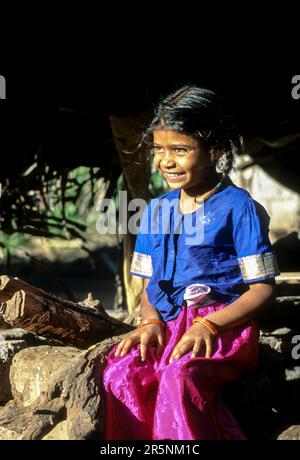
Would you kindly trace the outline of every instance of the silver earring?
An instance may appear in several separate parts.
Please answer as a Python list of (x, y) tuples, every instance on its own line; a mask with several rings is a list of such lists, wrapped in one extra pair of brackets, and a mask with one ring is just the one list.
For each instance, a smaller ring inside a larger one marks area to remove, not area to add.
[(227, 170), (229, 166), (229, 159), (227, 154), (225, 153), (223, 153), (216, 163), (215, 168), (217, 173), (221, 174), (227, 171)]

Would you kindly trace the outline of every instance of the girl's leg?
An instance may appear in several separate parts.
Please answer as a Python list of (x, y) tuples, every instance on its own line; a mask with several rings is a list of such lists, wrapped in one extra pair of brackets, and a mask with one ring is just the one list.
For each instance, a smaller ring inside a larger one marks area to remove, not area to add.
[(153, 439), (192, 440), (212, 440), (233, 439), (237, 440), (246, 439), (235, 419), (222, 402), (220, 396), (221, 387), (225, 380), (233, 380), (236, 375), (234, 362), (218, 361), (197, 358), (189, 360), (186, 356), (168, 365), (161, 374), (155, 410), (153, 425)]
[(106, 439), (110, 440), (151, 439), (152, 433), (153, 415), (157, 390), (157, 381), (153, 368), (153, 363), (154, 359), (152, 353), (143, 364), (140, 359), (139, 349), (133, 348), (129, 354), (123, 357), (114, 358), (114, 349), (110, 354), (108, 358), (108, 362), (103, 374), (103, 383), (105, 396), (106, 416)]
[(220, 400), (221, 387), (255, 366), (258, 352), (258, 331), (255, 325), (249, 325), (222, 333), (218, 338), (215, 352), (211, 358), (191, 358), (191, 352), (168, 365), (168, 360), (174, 347), (195, 316), (199, 314), (205, 316), (209, 309), (188, 309), (184, 308), (177, 319), (167, 323), (166, 338), (166, 346), (162, 357), (158, 363), (154, 356), (154, 349), (149, 353), (145, 362), (141, 362), (138, 348), (132, 349), (130, 353), (124, 357), (114, 358), (114, 350), (110, 353), (103, 377), (106, 402), (106, 420), (107, 424), (106, 439), (170, 439), (174, 440), (229, 439), (245, 439), (235, 419)]
[(251, 369), (256, 365), (258, 353), (258, 330), (254, 322), (222, 333), (218, 337), (213, 355), (209, 358), (199, 357), (191, 359), (191, 352), (185, 355), (169, 364), (168, 360), (174, 347), (186, 329), (190, 327), (192, 319), (199, 314), (204, 316), (207, 311), (199, 309), (192, 310), (183, 308), (178, 320), (168, 323), (168, 333), (170, 340), (158, 367), (157, 372), (159, 383), (153, 422), (153, 439), (194, 440), (213, 439), (246, 439), (235, 419), (222, 402), (220, 397), (222, 386), (226, 383), (230, 382)]

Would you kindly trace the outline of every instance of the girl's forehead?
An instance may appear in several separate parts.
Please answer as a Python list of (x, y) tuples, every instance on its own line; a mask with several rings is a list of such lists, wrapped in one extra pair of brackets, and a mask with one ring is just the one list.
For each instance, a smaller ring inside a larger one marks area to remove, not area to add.
[(193, 146), (197, 145), (197, 141), (193, 136), (181, 133), (177, 131), (167, 130), (162, 130), (158, 129), (153, 131), (153, 139), (154, 143), (167, 145), (178, 144), (185, 144)]

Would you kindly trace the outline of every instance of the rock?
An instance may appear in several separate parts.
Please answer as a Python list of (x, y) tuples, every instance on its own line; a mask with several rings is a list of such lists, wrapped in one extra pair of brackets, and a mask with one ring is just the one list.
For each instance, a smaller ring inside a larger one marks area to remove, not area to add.
[(265, 332), (261, 335), (270, 336), (283, 336), (290, 335), (292, 332), (291, 328), (283, 327), (281, 328), (276, 329), (271, 332)]
[[(0, 440), (17, 440), (21, 439), (21, 434), (15, 431), (5, 427), (1, 426), (0, 427)], [(5, 409), (2, 407), (0, 407), (0, 414), (1, 416), (1, 412)]]
[(300, 425), (294, 425), (292, 426), (291, 426), (280, 434), (277, 438), (277, 440), (300, 440)]
[(41, 344), (46, 345), (48, 340), (43, 337), (37, 336), (37, 335), (19, 328), (11, 328), (0, 333), (0, 337), (7, 341), (12, 340), (24, 340), (26, 341), (28, 345), (37, 345)]
[[(44, 389), (31, 405), (23, 405), (22, 395), (18, 394), (19, 400), (9, 401), (0, 411), (0, 426), (4, 428), (21, 434), (21, 440), (41, 440), (51, 433), (52, 439), (58, 436), (64, 437), (67, 430), (69, 440), (103, 439), (105, 428), (105, 413), (103, 392), (101, 383), (103, 370), (109, 353), (114, 345), (120, 341), (125, 335), (113, 337), (105, 340), (83, 352), (72, 348), (64, 363), (52, 373), (52, 377)], [(36, 347), (36, 354), (31, 353), (34, 349), (23, 350), (19, 355), (24, 354), (24, 360), (30, 367), (30, 360), (34, 358), (40, 362), (38, 373), (42, 366), (49, 368), (49, 363), (39, 355), (41, 348), (46, 349), (50, 347)], [(31, 366), (32, 377), (24, 376), (30, 380), (36, 376), (36, 366)], [(59, 347), (61, 353), (67, 350), (67, 347)], [(54, 361), (51, 352), (48, 357), (48, 361)], [(62, 423), (57, 429), (53, 434), (55, 427)], [(24, 362), (22, 367), (27, 371)]]
[(4, 404), (12, 398), (11, 387), (9, 377), (10, 368), (15, 354), (24, 349), (30, 347), (43, 344), (47, 344), (47, 340), (43, 338), (19, 328), (11, 328), (6, 330), (1, 330), (0, 335), (0, 405)]
[(67, 420), (66, 420), (57, 424), (54, 429), (50, 431), (47, 435), (42, 438), (42, 440), (68, 440), (70, 439), (67, 432), (68, 423)]
[[(279, 328), (268, 332), (264, 331), (260, 331), (260, 340), (259, 338), (261, 352), (265, 353), (271, 357), (271, 361), (275, 361), (278, 365), (280, 363), (286, 367), (293, 366), (292, 361), (292, 350), (295, 345), (291, 339), (296, 335), (296, 331), (292, 329), (283, 327), (285, 328)], [(275, 358), (276, 353), (277, 357)]]
[(261, 335), (260, 338), (260, 344), (267, 345), (272, 349), (276, 351), (281, 353), (282, 351), (282, 339), (272, 335)]
[(1, 362), (5, 363), (10, 361), (16, 353), (17, 353), (28, 346), (27, 342), (24, 340), (13, 340), (7, 341), (3, 339), (4, 338), (0, 336), (0, 362)]
[(0, 426), (0, 440), (20, 440), (21, 438), (21, 434), (6, 428)]
[(286, 381), (297, 380), (295, 379), (300, 379), (300, 366), (295, 366), (295, 367), (287, 369), (285, 369), (285, 373)]
[(0, 405), (4, 404), (12, 398), (10, 382), (9, 378), (9, 374), (11, 363), (6, 362), (2, 364), (0, 361)]
[(12, 398), (11, 387), (9, 378), (9, 374), (14, 355), (20, 351), (28, 346), (27, 342), (24, 340), (12, 340), (8, 341), (4, 340), (2, 335), (0, 335), (0, 404), (4, 404)]
[(80, 353), (78, 349), (66, 346), (60, 347), (53, 347), (46, 345), (45, 346), (31, 347), (23, 350), (14, 357), (10, 372), (11, 391), (15, 401), (24, 406), (29, 406), (38, 398), (43, 391), (46, 391), (53, 374), (62, 367), (68, 365), (70, 361)]

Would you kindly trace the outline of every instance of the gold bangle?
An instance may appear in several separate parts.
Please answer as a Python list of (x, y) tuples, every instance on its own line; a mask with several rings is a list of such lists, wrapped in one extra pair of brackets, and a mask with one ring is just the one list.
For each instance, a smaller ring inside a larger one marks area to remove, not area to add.
[(218, 334), (218, 331), (216, 327), (208, 320), (199, 316), (194, 319), (193, 318), (192, 324), (196, 323), (197, 322), (203, 324), (206, 328), (210, 330), (211, 333), (215, 336), (219, 335)]
[(208, 322), (207, 320), (195, 318), (197, 319), (193, 320), (193, 324), (199, 322), (197, 323), (203, 324), (206, 328), (210, 330), (210, 331), (214, 336), (218, 335), (218, 331), (217, 330), (212, 324), (213, 323)]
[(144, 320), (139, 323), (139, 327), (142, 327), (146, 325), (152, 324), (156, 324), (161, 326), (162, 327), (166, 326), (164, 322), (154, 318), (149, 318)]

